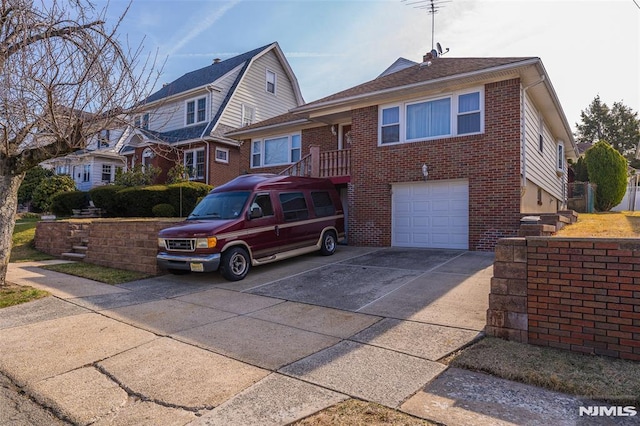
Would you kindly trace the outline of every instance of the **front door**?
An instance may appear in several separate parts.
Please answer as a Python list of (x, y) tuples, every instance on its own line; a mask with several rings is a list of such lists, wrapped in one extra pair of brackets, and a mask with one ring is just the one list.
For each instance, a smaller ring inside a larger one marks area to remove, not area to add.
[(338, 149), (340, 150), (347, 149), (351, 149), (351, 124), (344, 124), (339, 126)]

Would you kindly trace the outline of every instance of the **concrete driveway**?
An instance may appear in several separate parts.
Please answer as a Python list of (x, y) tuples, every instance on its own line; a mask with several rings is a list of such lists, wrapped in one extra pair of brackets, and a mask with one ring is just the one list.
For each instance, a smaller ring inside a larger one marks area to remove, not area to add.
[(35, 265), (11, 264), (7, 281), (47, 289), (56, 296), (0, 311), (0, 370), (35, 399), (76, 424), (248, 424), (287, 424), (353, 396), (395, 408), (409, 407), (422, 388), (446, 369), (440, 359), (479, 337), (484, 328), (493, 259), (493, 254), (449, 250), (379, 249), (342, 246), (334, 256), (310, 255), (253, 269), (244, 281), (231, 283), (214, 274), (169, 275), (113, 286), (43, 270)]

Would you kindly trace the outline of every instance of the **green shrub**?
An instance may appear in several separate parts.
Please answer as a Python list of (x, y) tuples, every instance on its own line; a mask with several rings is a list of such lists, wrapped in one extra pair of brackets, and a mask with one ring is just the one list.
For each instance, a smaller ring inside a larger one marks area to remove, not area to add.
[(596, 210), (601, 211), (607, 211), (619, 204), (622, 200), (626, 191), (627, 185), (627, 162), (625, 158), (607, 142), (603, 141), (599, 141), (586, 151), (585, 156), (585, 160), (588, 171), (589, 181), (597, 185), (595, 203)]
[(121, 206), (120, 208), (119, 200), (117, 193), (125, 187), (114, 185), (106, 185), (93, 188), (89, 191), (90, 197), (96, 207), (103, 209), (108, 217), (114, 217), (123, 216)]
[(89, 195), (87, 192), (79, 191), (73, 191), (69, 192), (63, 192), (53, 195), (51, 203), (51, 211), (57, 216), (72, 216), (72, 209), (82, 209), (88, 207), (89, 203)]
[(33, 206), (40, 211), (50, 211), (53, 197), (57, 194), (63, 192), (76, 191), (75, 183), (71, 177), (67, 175), (55, 175), (42, 179), (41, 181), (34, 190), (32, 196)]
[(122, 207), (121, 211), (121, 215), (127, 217), (153, 217), (153, 206), (164, 203), (168, 203), (169, 199), (169, 195), (166, 186), (160, 185), (153, 185), (155, 186), (125, 188), (116, 193), (118, 205)]
[(155, 217), (174, 217), (175, 215), (175, 210), (171, 204), (165, 203), (155, 205), (152, 209), (152, 212)]
[(169, 194), (169, 202), (174, 208), (177, 215), (181, 217), (186, 216), (193, 210), (198, 202), (211, 191), (213, 187), (206, 184), (195, 182), (183, 182), (181, 183), (172, 184), (167, 187)]
[(22, 204), (27, 203), (32, 201), (33, 193), (35, 189), (41, 182), (43, 180), (54, 175), (53, 171), (44, 168), (40, 166), (36, 166), (27, 171), (18, 192), (18, 202)]

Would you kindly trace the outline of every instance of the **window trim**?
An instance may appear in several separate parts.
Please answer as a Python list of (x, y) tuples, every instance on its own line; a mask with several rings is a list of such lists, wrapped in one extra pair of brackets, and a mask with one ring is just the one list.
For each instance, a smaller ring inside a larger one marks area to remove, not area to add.
[[(241, 127), (244, 127), (253, 124), (255, 120), (255, 107), (251, 105), (242, 103), (244, 104), (241, 104)], [(248, 122), (247, 118), (249, 118)]]
[[(102, 166), (101, 181), (105, 183), (111, 183), (113, 180), (113, 168), (111, 164), (102, 164)], [(105, 177), (108, 173), (108, 177), (105, 181)], [(106, 171), (107, 169), (105, 168), (108, 168), (108, 172)]]
[(560, 140), (558, 140), (557, 144), (556, 153), (557, 156), (556, 161), (556, 172), (559, 174), (563, 174), (565, 170), (565, 165), (566, 161), (565, 156), (564, 142)]
[[(207, 96), (199, 96), (185, 100), (184, 105), (185, 116), (184, 120), (185, 126), (191, 126), (200, 124), (207, 121), (207, 115), (208, 107)], [(202, 111), (199, 107), (199, 103), (202, 99), (204, 102), (204, 108)], [(193, 104), (193, 111), (189, 112), (189, 104)], [(200, 112), (203, 112), (203, 119), (200, 121), (199, 117)], [(193, 121), (189, 123), (190, 115), (193, 115)]]
[[(485, 116), (486, 112), (484, 87), (482, 86), (452, 92), (435, 96), (410, 99), (405, 101), (386, 104), (379, 104), (378, 109), (378, 146), (387, 146), (448, 138), (481, 134), (485, 133)], [(422, 137), (410, 139), (407, 138), (407, 109), (409, 106), (427, 102), (437, 101), (443, 99), (450, 99), (450, 130), (448, 134), (429, 137)], [(458, 117), (461, 115), (476, 114), (478, 111), (480, 115), (480, 130), (477, 132), (459, 133), (458, 128)], [(479, 110), (459, 113), (459, 97), (473, 93), (479, 93)], [(399, 141), (382, 143), (382, 130), (384, 126), (399, 125)], [(383, 110), (399, 107), (399, 123), (382, 125)]]
[[(301, 133), (297, 132), (296, 133), (284, 134), (266, 137), (259, 139), (255, 139), (251, 141), (251, 158), (250, 165), (252, 169), (268, 167), (276, 167), (294, 164), (302, 158), (302, 140)], [(288, 158), (288, 162), (269, 164), (265, 164), (265, 142), (271, 140), (284, 139), (286, 136), (288, 144), (287, 150)], [(293, 138), (297, 136), (300, 142), (299, 147), (293, 147)], [(293, 159), (293, 152), (298, 151), (299, 153), (297, 161)], [(259, 165), (254, 165), (254, 158), (259, 157)], [(255, 148), (258, 144), (260, 150), (256, 151)]]
[[(214, 155), (215, 161), (219, 163), (228, 164), (229, 162), (229, 149), (219, 147), (215, 147)], [(218, 152), (225, 153), (225, 158), (223, 159), (219, 158), (218, 156)]]
[[(189, 175), (189, 180), (204, 180), (206, 177), (206, 165), (207, 161), (206, 156), (206, 151), (204, 147), (196, 148), (183, 151), (183, 167), (187, 168), (187, 162), (186, 162), (188, 154), (193, 155), (193, 165), (194, 175), (192, 176), (187, 169), (187, 172)], [(197, 174), (198, 168), (197, 156), (198, 152), (203, 152), (202, 172), (202, 176)]]
[[(265, 76), (265, 91), (274, 95), (276, 95), (277, 91), (277, 73), (269, 69), (266, 69)], [(273, 75), (273, 91), (269, 90), (270, 78), (269, 80), (270, 75)]]

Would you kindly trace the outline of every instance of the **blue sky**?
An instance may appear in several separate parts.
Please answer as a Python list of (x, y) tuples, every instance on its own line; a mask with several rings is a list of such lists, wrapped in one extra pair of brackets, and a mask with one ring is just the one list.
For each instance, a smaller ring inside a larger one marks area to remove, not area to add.
[[(135, 0), (120, 29), (120, 37), (136, 44), (144, 37), (144, 50), (158, 53), (160, 59), (165, 62), (159, 84), (172, 81), (187, 72), (208, 65), (215, 58), (225, 59), (275, 41), (279, 43), (297, 76), (305, 100), (309, 102), (374, 78), (399, 57), (420, 61), (423, 54), (431, 49), (431, 14), (407, 4), (418, 0)], [(541, 58), (572, 127), (580, 118), (580, 114), (598, 94), (608, 105), (618, 100), (640, 113), (640, 0), (454, 0), (443, 3), (435, 18), (435, 39), (450, 50), (449, 57), (473, 57), (536, 56)], [(110, 16), (116, 15), (125, 8), (129, 0), (111, 0), (109, 6)], [(102, 7), (104, 0), (95, 3)]]

